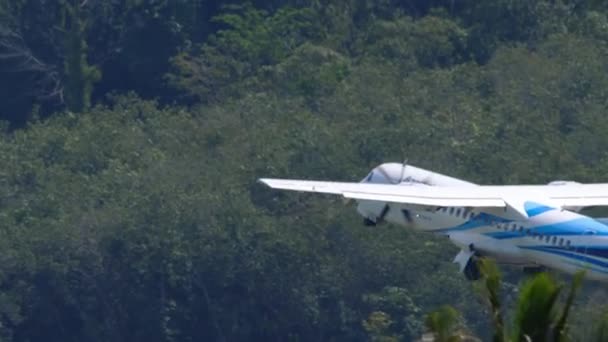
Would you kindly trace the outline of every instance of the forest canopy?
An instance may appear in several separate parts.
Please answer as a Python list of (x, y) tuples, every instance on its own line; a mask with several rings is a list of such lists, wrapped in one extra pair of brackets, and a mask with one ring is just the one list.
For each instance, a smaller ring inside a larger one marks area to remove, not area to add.
[[(255, 183), (258, 177), (285, 177), (356, 181), (381, 162), (409, 160), (412, 164), (475, 182), (493, 184), (546, 183), (559, 178), (587, 182), (608, 180), (608, 119), (608, 7), (603, 1), (565, 0), (407, 0), (276, 0), (270, 1), (0, 0), (0, 337), (7, 341), (97, 341), (384, 340), (413, 340), (422, 336), (426, 315), (447, 303), (463, 312), (459, 325), (488, 339), (489, 317), (475, 290), (450, 262), (458, 250), (445, 239), (389, 225), (365, 228), (351, 206), (332, 198), (272, 192)], [(607, 297), (600, 288), (588, 285), (575, 305), (575, 323), (596, 317)], [(519, 275), (507, 273), (506, 302), (513, 298)], [(575, 340), (584, 340), (585, 328), (574, 325), (570, 332)]]

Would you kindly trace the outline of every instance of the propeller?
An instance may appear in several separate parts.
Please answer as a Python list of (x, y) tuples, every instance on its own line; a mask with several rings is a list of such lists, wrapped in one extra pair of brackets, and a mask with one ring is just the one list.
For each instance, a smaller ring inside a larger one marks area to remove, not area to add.
[(389, 181), (393, 184), (400, 184), (403, 182), (405, 175), (405, 170), (407, 166), (408, 159), (404, 159), (403, 163), (402, 164), (401, 172), (398, 180), (394, 181), (389, 178)]
[[(409, 159), (405, 158), (402, 164), (402, 167), (400, 176), (399, 180), (399, 184), (403, 183), (405, 175), (405, 171), (407, 166), (408, 160)], [(413, 220), (410, 210), (404, 208), (401, 211), (406, 221), (411, 224)]]
[(406, 221), (411, 224), (413, 221), (413, 217), (412, 219), (411, 212), (407, 209), (401, 209), (402, 213)]
[(387, 204), (386, 204), (383, 209), (379, 216), (378, 215), (377, 221), (380, 222), (384, 221), (384, 220), (390, 209), (390, 206)]
[(404, 179), (406, 166), (407, 166), (408, 159), (407, 158), (403, 161), (402, 165), (401, 174), (399, 179), (399, 183), (402, 183)]

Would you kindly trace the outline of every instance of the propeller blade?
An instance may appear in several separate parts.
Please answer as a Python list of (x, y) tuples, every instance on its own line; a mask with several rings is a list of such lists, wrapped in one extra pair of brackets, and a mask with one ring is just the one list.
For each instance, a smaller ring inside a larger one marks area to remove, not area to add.
[(402, 209), (402, 212), (405, 218), (408, 223), (412, 223), (413, 221), (410, 211), (406, 209)]
[(384, 221), (384, 219), (388, 213), (390, 209), (390, 207), (387, 203), (387, 205), (385, 205), (382, 211), (379, 216), (378, 215), (377, 221), (380, 222)]
[(402, 164), (401, 174), (399, 180), (399, 184), (403, 182), (405, 174), (405, 170), (407, 165), (408, 159), (404, 159), (404, 162)]

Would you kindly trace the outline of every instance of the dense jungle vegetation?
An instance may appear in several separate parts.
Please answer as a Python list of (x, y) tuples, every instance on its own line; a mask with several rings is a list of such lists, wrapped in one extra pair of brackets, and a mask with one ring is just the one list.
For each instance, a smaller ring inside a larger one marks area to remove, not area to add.
[[(0, 340), (9, 341), (409, 341), (421, 337), (429, 314), (447, 304), (461, 312), (458, 327), (486, 340), (492, 338), (492, 311), (451, 262), (457, 251), (447, 240), (393, 226), (363, 227), (352, 205), (344, 205), (340, 199), (269, 191), (255, 182), (258, 177), (291, 177), (350, 181), (361, 179), (377, 163), (407, 159), (413, 164), (483, 184), (545, 183), (559, 178), (587, 182), (608, 180), (608, 5), (602, 1), (568, 0), (342, 0), (280, 0), (243, 2), (235, 0), (0, 0)], [(602, 286), (585, 283), (571, 310), (569, 336), (574, 340), (589, 340), (590, 326), (600, 318), (608, 297)], [(507, 303), (515, 303), (520, 272), (507, 272), (500, 297)]]

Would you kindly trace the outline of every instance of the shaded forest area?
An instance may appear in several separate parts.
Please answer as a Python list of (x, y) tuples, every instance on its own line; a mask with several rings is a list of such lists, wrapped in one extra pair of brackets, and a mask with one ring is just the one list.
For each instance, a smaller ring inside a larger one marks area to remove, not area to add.
[[(447, 303), (463, 313), (458, 325), (489, 340), (490, 315), (475, 290), (450, 262), (458, 250), (443, 239), (393, 226), (363, 227), (353, 208), (334, 198), (272, 192), (254, 182), (263, 176), (357, 181), (378, 163), (408, 159), (413, 164), (480, 183), (545, 183), (559, 178), (587, 182), (608, 180), (608, 119), (608, 6), (602, 1), (564, 0), (407, 0), (278, 0), (268, 1), (104, 0), (0, 0), (0, 305), (0, 338), (5, 341), (320, 341), (412, 340), (422, 335), (426, 315)], [(607, 297), (601, 286), (589, 284), (573, 306), (571, 339), (586, 340), (589, 325), (604, 309)], [(505, 302), (515, 297), (519, 274), (506, 275)]]

